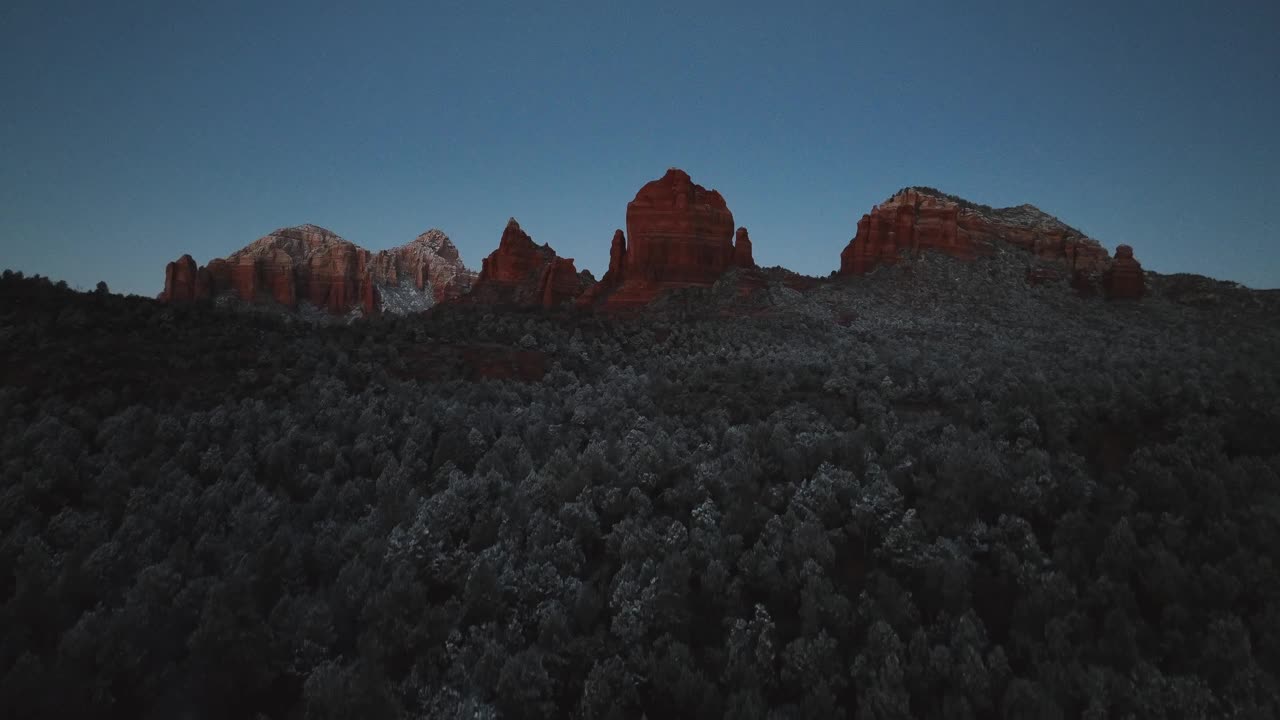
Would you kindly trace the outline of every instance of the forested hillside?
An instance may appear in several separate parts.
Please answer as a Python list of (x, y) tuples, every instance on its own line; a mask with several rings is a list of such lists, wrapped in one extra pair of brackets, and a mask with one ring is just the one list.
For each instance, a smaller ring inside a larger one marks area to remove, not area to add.
[(1157, 278), (1140, 304), (1076, 297), (1063, 284), (1027, 288), (1023, 266), (1003, 255), (966, 264), (928, 255), (910, 268), (887, 268), (801, 293), (776, 283), (742, 301), (732, 283), (670, 294), (647, 312), (625, 317), (443, 305), (425, 315), (317, 325), (266, 313), (84, 293), (6, 272), (0, 290), (0, 709), (11, 718), (552, 718), (929, 718), (1280, 717), (1280, 400), (1280, 326), (1273, 297), (1194, 278)]

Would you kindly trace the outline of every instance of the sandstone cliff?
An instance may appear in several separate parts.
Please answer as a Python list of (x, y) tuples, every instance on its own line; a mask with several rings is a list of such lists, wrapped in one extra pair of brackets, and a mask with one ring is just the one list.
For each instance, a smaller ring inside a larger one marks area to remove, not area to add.
[(412, 287), (416, 290), (425, 292), (429, 290), (434, 302), (443, 302), (455, 299), (469, 291), (477, 274), (467, 269), (461, 260), (458, 250), (445, 233), (438, 229), (431, 229), (403, 246), (378, 252), (372, 257), (371, 268), (374, 281), (383, 286)]
[(880, 265), (899, 262), (902, 251), (912, 255), (926, 249), (937, 250), (962, 259), (970, 259), (991, 253), (997, 242), (1007, 243), (1027, 251), (1039, 259), (1059, 262), (1067, 274), (1097, 274), (1110, 265), (1106, 251), (1097, 241), (1030, 205), (996, 209), (978, 205), (926, 188), (910, 188), (899, 192), (860, 219), (855, 236), (841, 254), (840, 274), (862, 274)]
[(470, 292), (462, 300), (473, 303), (552, 307), (574, 300), (593, 282), (589, 273), (578, 274), (572, 258), (560, 258), (549, 244), (538, 245), (520, 226), (515, 218), (511, 218), (504, 230), (497, 249), (483, 260), (482, 268)]
[(688, 173), (672, 167), (664, 176), (643, 186), (627, 207), (625, 236), (621, 230), (615, 232), (611, 248), (609, 269), (602, 281), (588, 291), (580, 302), (585, 305), (603, 304), (607, 308), (640, 307), (650, 302), (666, 290), (687, 287), (710, 287), (731, 267), (754, 268), (751, 245), (745, 229), (739, 231), (736, 246), (733, 216), (721, 194), (693, 183)]
[[(252, 304), (274, 304), (295, 310), (303, 302), (332, 314), (341, 315), (357, 310), (366, 316), (385, 310), (410, 311), (428, 308), (433, 302), (455, 298), (468, 290), (474, 276), (462, 263), (456, 248), (440, 230), (429, 231), (406, 245), (374, 254), (319, 226), (303, 225), (276, 230), (227, 257), (212, 259), (206, 267), (198, 267), (189, 254), (166, 266), (165, 288), (159, 299), (169, 302), (188, 302), (229, 296)], [(384, 295), (396, 297), (395, 307), (385, 309)]]

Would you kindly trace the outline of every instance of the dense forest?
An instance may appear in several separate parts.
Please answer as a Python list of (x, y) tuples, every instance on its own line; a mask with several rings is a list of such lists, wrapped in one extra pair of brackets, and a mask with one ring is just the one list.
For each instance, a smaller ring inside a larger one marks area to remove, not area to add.
[(83, 292), (6, 271), (0, 284), (0, 715), (15, 718), (1051, 718), (1280, 718), (1280, 403), (1280, 303), (1272, 296), (1196, 277), (1152, 277), (1148, 299), (1126, 304), (1075, 295), (1063, 284), (1027, 287), (1025, 257), (1000, 254), (971, 264), (934, 256), (799, 293), (778, 282), (742, 300), (729, 278), (713, 289), (679, 291), (634, 317), (444, 305), (420, 315), (321, 325), (269, 313)]

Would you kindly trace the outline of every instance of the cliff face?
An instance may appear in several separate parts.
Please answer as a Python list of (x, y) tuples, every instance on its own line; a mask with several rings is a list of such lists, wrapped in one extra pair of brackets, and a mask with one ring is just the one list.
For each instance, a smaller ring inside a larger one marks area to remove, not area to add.
[(545, 307), (554, 307), (577, 298), (589, 284), (590, 273), (579, 276), (572, 258), (560, 258), (549, 244), (538, 245), (520, 226), (515, 218), (511, 218), (504, 230), (497, 249), (483, 260), (482, 269), (469, 294), (464, 297), (464, 301), (487, 304), (539, 305)]
[(457, 298), (468, 290), (474, 276), (462, 263), (456, 248), (442, 232), (432, 229), (406, 245), (374, 254), (319, 226), (305, 225), (279, 229), (227, 257), (212, 260), (201, 269), (188, 254), (166, 267), (165, 289), (159, 299), (168, 302), (189, 302), (229, 295), (247, 303), (274, 304), (294, 310), (303, 301), (329, 313), (343, 315), (357, 309), (365, 315), (377, 314), (384, 308), (383, 293), (396, 294), (399, 301), (395, 309), (405, 311), (424, 309), (434, 302)]
[(970, 259), (992, 252), (998, 241), (1029, 251), (1038, 259), (1060, 262), (1063, 270), (1069, 273), (1094, 274), (1103, 272), (1110, 264), (1106, 251), (1098, 242), (1030, 205), (998, 209), (980, 207), (925, 189), (913, 188), (901, 191), (860, 219), (855, 236), (841, 254), (841, 275), (862, 274), (880, 265), (898, 262), (902, 251), (913, 253), (926, 249), (937, 250), (962, 259)]
[(477, 274), (465, 267), (456, 247), (444, 232), (438, 229), (431, 229), (404, 245), (393, 249), (380, 251), (373, 255), (370, 266), (373, 280), (380, 286), (409, 287), (421, 292), (430, 291), (432, 300), (437, 303), (456, 299), (470, 290)]
[(201, 271), (197, 266), (193, 258), (188, 254), (184, 254), (181, 258), (166, 265), (164, 290), (159, 297), (162, 302), (188, 302), (208, 299), (210, 295), (208, 272), (204, 273), (202, 281), (198, 280)]
[(601, 282), (584, 296), (583, 304), (603, 303), (608, 308), (644, 306), (667, 289), (711, 286), (731, 267), (754, 267), (750, 240), (745, 230), (740, 230), (735, 244), (734, 219), (723, 197), (717, 192), (695, 184), (684, 171), (672, 167), (662, 178), (645, 184), (626, 208), (627, 233), (616, 232), (611, 246), (609, 270)]
[(277, 230), (225, 258), (212, 260), (207, 267), (191, 272), (194, 262), (187, 254), (166, 269), (166, 285), (161, 300), (179, 302), (210, 299), (220, 295), (230, 295), (249, 303), (273, 303), (294, 309), (302, 299), (330, 313), (344, 314), (356, 308), (367, 315), (378, 313), (379, 306), (376, 288), (368, 275), (369, 252), (318, 226), (303, 225)]

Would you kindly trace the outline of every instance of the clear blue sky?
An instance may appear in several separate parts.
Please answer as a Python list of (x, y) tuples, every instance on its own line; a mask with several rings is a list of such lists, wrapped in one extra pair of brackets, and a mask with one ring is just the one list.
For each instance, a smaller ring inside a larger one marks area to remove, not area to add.
[(507, 217), (598, 275), (605, 269), (613, 229), (624, 226), (625, 206), (641, 185), (677, 165), (725, 195), (738, 223), (750, 229), (758, 262), (818, 275), (834, 270), (859, 216), (903, 185), (929, 185), (990, 205), (1036, 204), (1112, 247), (1129, 242), (1150, 270), (1196, 272), (1260, 287), (1280, 287), (1280, 1), (1150, 2), (597, 2), (565, 3), (120, 0), (6, 0), (0, 10), (0, 264), (88, 288), (105, 279), (113, 290), (153, 295), (161, 289), (165, 263), (189, 251), (202, 265), (282, 226), (313, 222), (373, 250), (399, 245), (433, 226), (448, 232), (473, 268), (496, 246)]

